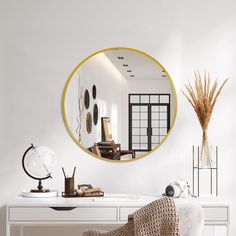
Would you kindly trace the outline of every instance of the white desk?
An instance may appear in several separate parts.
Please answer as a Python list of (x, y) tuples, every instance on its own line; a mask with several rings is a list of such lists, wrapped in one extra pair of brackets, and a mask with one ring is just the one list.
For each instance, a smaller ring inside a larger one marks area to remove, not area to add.
[[(20, 226), (41, 225), (68, 225), (75, 224), (84, 225), (91, 224), (95, 225), (124, 224), (127, 220), (127, 216), (148, 203), (156, 199), (154, 196), (145, 196), (107, 195), (103, 198), (64, 198), (60, 197), (48, 198), (27, 198), (19, 197), (8, 203), (7, 208), (6, 236), (10, 236), (10, 227), (16, 225)], [(199, 201), (204, 210), (205, 216), (205, 222), (204, 235), (209, 236), (221, 236), (228, 235), (228, 231), (230, 219), (229, 214), (229, 204), (216, 198), (200, 199), (176, 199), (175, 202), (177, 207), (190, 201)]]

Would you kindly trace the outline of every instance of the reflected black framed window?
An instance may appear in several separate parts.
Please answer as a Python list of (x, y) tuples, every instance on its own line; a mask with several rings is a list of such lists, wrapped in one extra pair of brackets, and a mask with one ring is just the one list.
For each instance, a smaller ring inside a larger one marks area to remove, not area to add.
[(138, 152), (143, 152), (150, 151), (159, 144), (166, 136), (170, 128), (170, 94), (129, 94), (129, 142), (129, 149)]

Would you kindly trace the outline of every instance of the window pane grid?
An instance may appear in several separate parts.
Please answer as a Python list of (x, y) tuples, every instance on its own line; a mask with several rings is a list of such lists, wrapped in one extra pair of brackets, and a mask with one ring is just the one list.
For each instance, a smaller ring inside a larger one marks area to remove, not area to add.
[(169, 128), (170, 110), (169, 105), (170, 107), (170, 94), (129, 94), (129, 103), (131, 111), (130, 116), (131, 123), (130, 132), (130, 148), (134, 150), (145, 150), (149, 151), (157, 145), (159, 145), (166, 136)]

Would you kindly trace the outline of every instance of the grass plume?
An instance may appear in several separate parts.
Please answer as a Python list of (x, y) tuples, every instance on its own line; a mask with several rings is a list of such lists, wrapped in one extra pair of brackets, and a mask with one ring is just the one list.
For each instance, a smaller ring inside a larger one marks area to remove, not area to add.
[[(210, 160), (210, 153), (207, 136), (207, 130), (212, 114), (214, 108), (217, 100), (222, 90), (228, 79), (224, 80), (224, 81), (219, 88), (218, 83), (216, 79), (213, 83), (209, 73), (204, 72), (203, 76), (198, 70), (194, 72), (195, 78), (193, 85), (189, 81), (185, 86), (185, 91), (182, 92), (189, 102), (193, 108), (197, 116), (201, 126), (203, 133), (202, 145), (201, 154), (201, 158), (205, 154)], [(207, 164), (211, 164), (209, 159)]]

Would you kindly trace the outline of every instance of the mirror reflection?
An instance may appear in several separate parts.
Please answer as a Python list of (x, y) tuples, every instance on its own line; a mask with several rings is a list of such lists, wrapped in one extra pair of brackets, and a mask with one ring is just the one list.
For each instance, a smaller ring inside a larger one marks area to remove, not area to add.
[(172, 81), (167, 72), (161, 64), (149, 55), (135, 49), (125, 48), (112, 48), (97, 52), (87, 58), (75, 68), (68, 80), (65, 87), (63, 99), (63, 112), (66, 125), (73, 139), (87, 151), (96, 156), (108, 160), (116, 160), (121, 161), (134, 160), (147, 154), (159, 146), (167, 137), (175, 120), (177, 105), (175, 89)]

